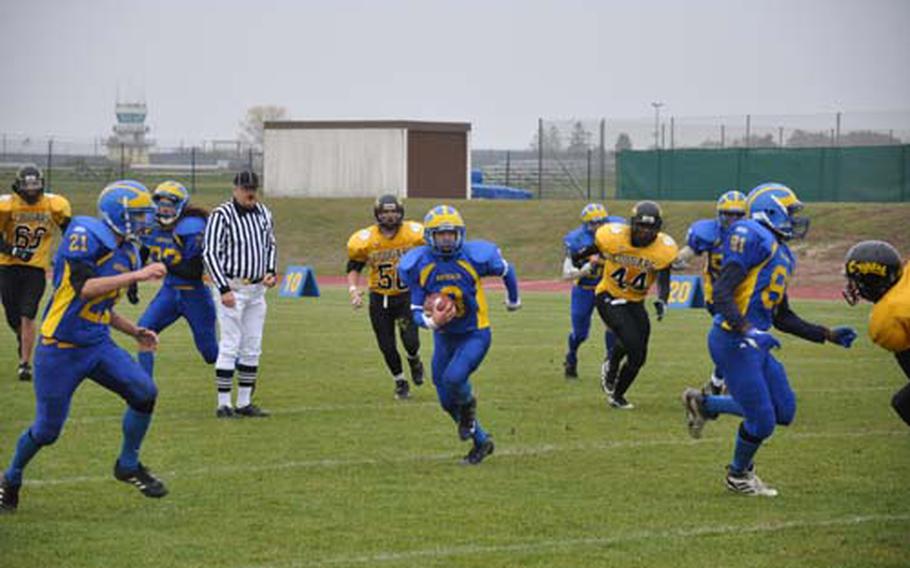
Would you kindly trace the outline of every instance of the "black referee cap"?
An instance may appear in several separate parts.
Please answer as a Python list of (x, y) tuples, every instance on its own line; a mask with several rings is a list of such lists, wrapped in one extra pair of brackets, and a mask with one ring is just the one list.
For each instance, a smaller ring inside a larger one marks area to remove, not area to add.
[(259, 179), (257, 174), (251, 170), (243, 170), (236, 174), (233, 181), (234, 186), (245, 187), (254, 189), (259, 187)]

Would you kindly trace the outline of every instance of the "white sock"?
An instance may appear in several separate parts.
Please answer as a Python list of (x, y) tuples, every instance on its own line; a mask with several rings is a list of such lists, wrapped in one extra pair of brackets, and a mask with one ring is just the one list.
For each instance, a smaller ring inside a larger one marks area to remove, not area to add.
[(720, 378), (719, 379), (716, 375), (712, 374), (710, 381), (713, 386), (718, 387), (723, 387), (724, 385), (724, 379)]
[(251, 398), (253, 387), (238, 386), (238, 390), (237, 403), (237, 408), (242, 408), (251, 405)]
[(230, 407), (232, 406), (231, 395), (231, 391), (224, 392), (218, 391), (218, 407), (221, 407), (225, 406)]
[(403, 373), (401, 373), (399, 374), (394, 376), (393, 378), (396, 382), (402, 380), (406, 380)]

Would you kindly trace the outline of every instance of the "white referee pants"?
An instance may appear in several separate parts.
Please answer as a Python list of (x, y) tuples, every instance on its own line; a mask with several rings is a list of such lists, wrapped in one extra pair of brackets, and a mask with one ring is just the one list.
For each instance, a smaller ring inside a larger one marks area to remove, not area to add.
[(219, 350), (216, 369), (235, 369), (235, 363), (251, 367), (258, 367), (261, 352), (262, 336), (267, 307), (265, 296), (266, 288), (263, 284), (235, 285), (232, 281), (231, 285), (236, 301), (234, 308), (228, 308), (221, 303), (221, 296), (217, 289), (213, 289), (217, 308), (217, 317), (220, 331)]

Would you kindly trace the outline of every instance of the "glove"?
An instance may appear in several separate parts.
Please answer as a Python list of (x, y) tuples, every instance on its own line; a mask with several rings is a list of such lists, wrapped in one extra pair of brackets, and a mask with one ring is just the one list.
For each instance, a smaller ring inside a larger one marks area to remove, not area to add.
[(505, 303), (507, 311), (512, 312), (519, 310), (522, 306), (520, 298), (514, 303), (510, 303), (508, 299), (506, 299)]
[(129, 302), (134, 305), (139, 303), (140, 300), (138, 288), (138, 283), (131, 283), (128, 288), (126, 295)]
[(826, 339), (830, 342), (841, 346), (845, 348), (850, 348), (857, 337), (856, 331), (850, 327), (843, 326), (839, 327), (836, 327), (829, 330), (826, 335)]
[(755, 349), (763, 351), (770, 351), (771, 349), (780, 348), (781, 346), (780, 342), (770, 333), (758, 330), (759, 329), (751, 328), (743, 334), (745, 344)]
[(664, 319), (666, 312), (666, 305), (664, 301), (660, 300), (655, 300), (654, 305), (655, 311), (658, 321), (662, 321)]
[(10, 252), (10, 255), (24, 262), (28, 262), (32, 259), (34, 255), (33, 251), (29, 250), (29, 249), (16, 246), (13, 246)]

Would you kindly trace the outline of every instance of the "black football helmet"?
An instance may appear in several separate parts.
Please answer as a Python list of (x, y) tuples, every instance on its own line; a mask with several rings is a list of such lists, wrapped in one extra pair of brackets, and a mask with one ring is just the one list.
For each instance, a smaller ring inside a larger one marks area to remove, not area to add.
[(882, 298), (894, 284), (900, 280), (902, 273), (902, 261), (899, 253), (895, 247), (884, 241), (869, 240), (855, 244), (848, 252), (845, 258), (845, 275), (847, 279), (847, 286), (843, 293), (846, 300), (850, 305), (855, 305), (862, 298), (874, 303)]
[(404, 206), (396, 196), (389, 194), (379, 196), (374, 205), (374, 216), (378, 224), (383, 228), (389, 230), (399, 228), (403, 222), (404, 216)]
[(28, 203), (33, 204), (39, 200), (43, 193), (45, 188), (43, 175), (40, 169), (34, 164), (26, 164), (17, 171), (16, 178), (12, 185), (12, 190)]
[(660, 206), (656, 203), (652, 201), (640, 201), (632, 208), (632, 214), (629, 220), (631, 228), (631, 244), (636, 247), (645, 247), (651, 244), (657, 237), (662, 226), (662, 214)]

